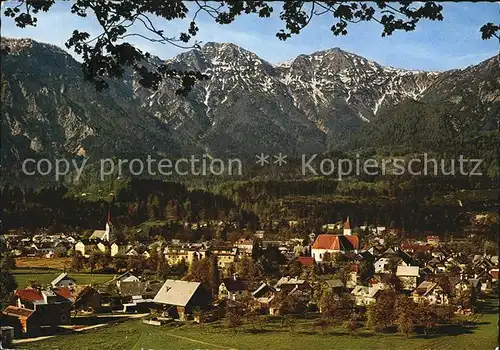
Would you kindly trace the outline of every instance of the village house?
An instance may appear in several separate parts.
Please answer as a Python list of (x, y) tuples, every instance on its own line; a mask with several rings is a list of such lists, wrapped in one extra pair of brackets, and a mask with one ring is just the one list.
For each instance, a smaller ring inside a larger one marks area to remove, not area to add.
[(238, 249), (235, 247), (212, 247), (210, 251), (211, 253), (217, 256), (217, 262), (219, 267), (224, 269), (233, 264), (236, 260)]
[(446, 272), (446, 265), (439, 259), (440, 258), (434, 257), (427, 263), (426, 267), (429, 267), (429, 270), (431, 270), (435, 273), (442, 273)]
[(394, 261), (396, 264), (396, 266), (411, 266), (411, 260), (410, 256), (401, 250), (396, 248), (396, 250), (389, 248), (375, 261), (374, 266), (375, 273), (391, 273), (390, 268), (391, 261)]
[(268, 309), (270, 305), (270, 303), (278, 292), (274, 287), (269, 284), (265, 282), (263, 282), (252, 294), (253, 298), (260, 304), (262, 309)]
[(84, 240), (81, 240), (76, 243), (74, 248), (75, 252), (80, 252), (82, 256), (86, 257), (88, 258), (92, 252), (101, 251), (97, 247), (98, 242), (94, 240), (86, 239), (82, 239)]
[(332, 279), (324, 282), (326, 284), (326, 288), (328, 288), (328, 290), (336, 294), (340, 294), (343, 293), (345, 286), (343, 282), (339, 279)]
[(336, 230), (337, 229), (337, 225), (333, 223), (328, 223), (330, 224), (324, 224), (322, 227), (323, 231), (327, 232)]
[(26, 256), (31, 257), (33, 257), (41, 255), (39, 252), (38, 246), (34, 243), (26, 247), (25, 248), (25, 252)]
[(138, 249), (131, 247), (126, 253), (125, 255), (127, 256), (131, 256), (136, 257), (140, 256), (140, 252), (139, 254)]
[(412, 293), (413, 300), (417, 303), (423, 303), (423, 302), (434, 305), (448, 305), (449, 301), (448, 296), (439, 285), (438, 283), (431, 281), (422, 281)]
[(307, 256), (300, 256), (296, 259), (302, 266), (307, 267), (311, 267), (313, 266), (315, 261), (313, 257)]
[(451, 284), (453, 288), (453, 294), (458, 296), (465, 292), (470, 292), (473, 297), (477, 296), (481, 291), (482, 288), (480, 279), (467, 278), (464, 274), (460, 277), (453, 277), (449, 279)]
[(71, 247), (72, 246), (70, 242), (66, 241), (58, 241), (54, 246), (54, 254), (58, 256), (65, 256), (68, 252)]
[(387, 257), (382, 257), (378, 259), (377, 259), (374, 264), (374, 269), (375, 273), (388, 273), (390, 272), (388, 268), (389, 263), (390, 259)]
[(101, 295), (96, 289), (91, 286), (77, 286), (72, 290), (73, 300), (73, 309), (78, 310), (90, 311), (95, 312), (101, 308)]
[(238, 249), (238, 252), (242, 255), (250, 255), (252, 254), (253, 244), (253, 240), (241, 239), (237, 241), (235, 245)]
[(0, 314), (1, 318), (1, 323), (2, 327), (8, 325), (13, 327), (14, 331), (14, 336), (19, 337), (23, 335), (28, 336), (35, 336), (39, 334), (41, 330), (41, 326), (40, 315), (33, 310), (11, 305), (6, 307)]
[(56, 288), (57, 287), (68, 287), (70, 288), (75, 286), (76, 284), (76, 280), (68, 276), (67, 273), (63, 272), (58, 276), (51, 282), (52, 287)]
[(123, 283), (134, 282), (138, 282), (140, 281), (139, 277), (135, 276), (132, 272), (128, 271), (129, 272), (126, 272), (112, 280), (111, 282), (115, 282), (118, 289), (119, 289), (121, 284)]
[(141, 244), (134, 246), (129, 245), (128, 249), (125, 254), (125, 256), (140, 257), (146, 259), (150, 258), (150, 254), (147, 249), (147, 247)]
[(489, 269), (485, 269), (485, 270), (474, 273), (474, 279), (477, 280), (480, 285), (480, 290), (482, 291), (491, 290), (493, 285), (493, 277), (488, 270)]
[(234, 301), (238, 301), (242, 299), (246, 293), (248, 294), (245, 282), (236, 275), (232, 276), (234, 277), (224, 278), (219, 286), (218, 295), (220, 299), (226, 299)]
[(54, 252), (53, 244), (49, 242), (43, 242), (38, 245), (38, 255), (42, 255), (53, 254)]
[(110, 247), (110, 253), (111, 257), (120, 256), (121, 256), (125, 255), (127, 251), (131, 248), (131, 245), (127, 244), (123, 242), (116, 241), (112, 243)]
[(197, 259), (200, 260), (207, 257), (207, 250), (203, 248), (188, 247), (178, 246), (169, 246), (164, 249), (165, 258), (169, 265), (174, 265), (179, 263), (184, 260), (188, 265), (191, 265), (193, 261)]
[(434, 246), (440, 245), (439, 244), (440, 240), (439, 236), (435, 235), (429, 235), (426, 237), (427, 243), (428, 244)]
[(400, 249), (405, 252), (407, 253), (411, 253), (412, 254), (417, 252), (425, 254), (430, 254), (433, 249), (432, 245), (427, 244), (423, 245), (422, 244), (410, 243), (405, 243), (400, 245)]
[(107, 241), (99, 241), (96, 246), (99, 250), (102, 253), (106, 253), (110, 252), (110, 243)]
[(163, 285), (154, 298), (154, 302), (168, 307), (167, 311), (170, 317), (184, 321), (188, 320), (188, 315), (193, 313), (194, 309), (198, 307), (202, 310), (207, 308), (211, 302), (211, 296), (209, 292), (204, 290), (199, 282), (191, 282), (179, 280), (172, 280), (168, 279)]
[[(286, 292), (287, 296), (293, 296), (296, 303), (295, 308), (301, 312), (306, 310), (307, 306), (310, 302), (311, 296), (310, 290), (302, 289), (296, 287), (288, 292)], [(268, 305), (268, 309), (269, 315), (275, 316), (281, 314), (281, 307), (283, 304), (283, 299), (276, 297), (270, 299)]]
[(497, 267), (490, 269), (489, 273), (492, 278), (492, 286), (498, 282), (499, 270), (499, 268)]
[(261, 230), (259, 230), (255, 232), (254, 237), (258, 239), (264, 239), (265, 233), (265, 231)]
[(123, 303), (123, 313), (127, 313), (150, 312), (151, 310), (156, 308), (156, 305), (153, 299), (149, 298), (145, 298), (141, 295), (134, 295), (129, 302)]
[(284, 276), (286, 277), (281, 277), (275, 285), (274, 288), (275, 290), (280, 291), (290, 292), (295, 289), (309, 291), (311, 288), (307, 281), (296, 277)]
[[(59, 325), (70, 324), (71, 322), (70, 315), (72, 303), (71, 294), (68, 288), (60, 287), (60, 288), (40, 290), (29, 288), (21, 290), (16, 290), (14, 294), (16, 301), (16, 305), (18, 308), (22, 308), (33, 311), (36, 315), (36, 323), (42, 326), (46, 326), (55, 327)], [(34, 315), (26, 315), (28, 320)]]
[(391, 286), (391, 279), (393, 278), (393, 274), (383, 273), (381, 274), (375, 274), (368, 279), (368, 285), (373, 288), (381, 289), (382, 290), (389, 289)]
[(400, 279), (403, 290), (414, 290), (417, 286), (418, 280), (420, 276), (419, 270), (419, 266), (397, 266), (396, 276)]
[(366, 306), (375, 303), (378, 296), (382, 290), (376, 287), (370, 287), (358, 285), (350, 292), (354, 297), (356, 306)]
[(370, 244), (372, 245), (368, 245), (363, 248), (363, 251), (366, 251), (370, 253), (374, 258), (380, 256), (384, 251), (385, 250), (384, 247), (378, 244)]

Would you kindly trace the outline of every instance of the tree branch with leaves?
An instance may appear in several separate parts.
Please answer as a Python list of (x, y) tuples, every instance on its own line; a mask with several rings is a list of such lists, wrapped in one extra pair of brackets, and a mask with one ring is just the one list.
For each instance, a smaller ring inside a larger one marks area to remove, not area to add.
[[(377, 1), (370, 3), (351, 1), (286, 1), (282, 2), (260, 1), (202, 1), (186, 2), (178, 0), (125, 0), (121, 1), (101, 0), (75, 0), (71, 7), (71, 14), (82, 18), (93, 17), (98, 23), (102, 32), (92, 39), (89, 33), (75, 29), (65, 45), (83, 57), (82, 68), (84, 78), (95, 86), (98, 91), (108, 88), (110, 79), (123, 77), (128, 68), (139, 76), (139, 84), (156, 91), (164, 80), (173, 80), (176, 84), (178, 94), (187, 95), (196, 81), (209, 78), (202, 72), (182, 69), (154, 58), (149, 52), (144, 52), (126, 40), (133, 37), (157, 44), (170, 45), (184, 49), (200, 48), (200, 42), (194, 39), (199, 32), (197, 21), (200, 15), (204, 14), (220, 25), (232, 24), (237, 18), (248, 15), (255, 15), (261, 18), (270, 18), (275, 11), (275, 6), (279, 8), (279, 18), (284, 26), (276, 33), (276, 37), (283, 41), (301, 33), (316, 17), (329, 16), (332, 20), (330, 31), (334, 36), (347, 35), (351, 25), (373, 21), (379, 23), (382, 28), (381, 36), (389, 36), (398, 31), (413, 31), (422, 20), (443, 21), (443, 6), (434, 1), (424, 2), (402, 1), (395, 2)], [(15, 24), (21, 28), (36, 26), (38, 20), (36, 16), (41, 12), (49, 12), (55, 4), (56, 0), (19, 0), (7, 3), (4, 12), (5, 16), (14, 20)], [(192, 13), (189, 24), (185, 32), (169, 35), (155, 23), (156, 19), (166, 22), (181, 19), (188, 19)], [(500, 26), (490, 22), (481, 27), (482, 39), (499, 38)], [(2, 46), (1, 53), (6, 55), (9, 51), (9, 47)]]

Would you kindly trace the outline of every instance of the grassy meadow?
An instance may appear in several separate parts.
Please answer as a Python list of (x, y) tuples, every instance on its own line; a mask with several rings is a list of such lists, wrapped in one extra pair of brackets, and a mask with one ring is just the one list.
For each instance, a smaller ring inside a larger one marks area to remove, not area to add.
[(263, 331), (254, 331), (252, 326), (246, 323), (236, 331), (227, 327), (223, 320), (200, 326), (195, 324), (153, 326), (142, 324), (141, 320), (130, 320), (117, 324), (76, 334), (64, 335), (28, 344), (30, 349), (129, 349), (133, 350), (146, 349), (312, 349), (441, 349), (457, 350), (462, 349), (494, 349), (497, 341), (497, 324), (498, 316), (493, 310), (480, 316), (477, 324), (466, 326), (454, 326), (430, 335), (412, 334), (408, 338), (400, 334), (377, 334), (366, 328), (354, 335), (350, 335), (340, 328), (330, 328), (323, 334), (321, 330), (313, 326), (313, 320), (299, 319), (292, 328), (281, 327), (279, 319), (265, 324)]
[[(56, 269), (40, 267), (18, 267), (12, 272), (18, 284), (19, 289), (23, 288), (29, 285), (29, 282), (34, 280), (43, 285), (49, 284), (54, 279), (63, 271)], [(76, 280), (78, 284), (98, 284), (106, 282), (112, 279), (116, 275), (110, 274), (101, 274), (79, 273), (70, 272), (69, 275)]]

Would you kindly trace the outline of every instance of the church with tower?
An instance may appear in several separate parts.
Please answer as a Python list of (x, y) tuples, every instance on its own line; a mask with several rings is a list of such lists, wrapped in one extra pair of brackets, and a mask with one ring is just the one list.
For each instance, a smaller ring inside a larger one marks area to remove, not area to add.
[(325, 234), (321, 234), (317, 236), (312, 246), (311, 253), (316, 262), (322, 262), (325, 258), (331, 254), (352, 252), (356, 253), (359, 248), (359, 239), (357, 235), (353, 233), (350, 219), (348, 216), (346, 220), (342, 225), (343, 235)]
[(103, 241), (110, 242), (114, 239), (114, 230), (113, 226), (111, 222), (111, 214), (109, 210), (108, 215), (108, 217), (106, 223), (105, 230), (95, 230), (91, 236), (90, 235), (90, 240), (99, 240)]

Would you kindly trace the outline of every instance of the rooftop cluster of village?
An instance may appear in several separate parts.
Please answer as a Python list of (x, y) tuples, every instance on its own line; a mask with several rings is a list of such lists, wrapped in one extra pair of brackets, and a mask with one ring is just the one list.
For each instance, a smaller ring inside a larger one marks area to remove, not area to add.
[[(109, 217), (104, 230), (97, 230), (87, 239), (61, 235), (42, 235), (26, 238), (7, 236), (3, 238), (8, 249), (15, 255), (38, 255), (48, 259), (57, 256), (72, 256), (71, 265), (48, 285), (36, 285), (15, 290), (11, 304), (2, 310), (2, 326), (8, 325), (16, 329), (16, 336), (30, 336), (40, 334), (43, 327), (54, 327), (71, 323), (72, 313), (138, 312), (151, 314), (147, 321), (156, 325), (172, 320), (201, 322), (200, 318), (228, 317), (234, 325), (236, 314), (298, 315), (309, 312), (324, 320), (350, 321), (349, 325), (362, 324), (370, 318), (375, 322), (379, 311), (380, 328), (394, 326), (398, 321), (382, 313), (389, 307), (406, 304), (409, 309), (430, 308), (436, 324), (444, 321), (441, 311), (448, 315), (472, 313), (481, 306), (480, 299), (498, 287), (498, 257), (479, 249), (473, 251), (463, 248), (471, 243), (466, 240), (443, 241), (439, 235), (433, 234), (411, 239), (402, 237), (400, 230), (373, 226), (355, 227), (348, 216), (343, 223), (323, 225), (323, 232), (309, 235), (309, 239), (295, 238), (280, 241), (268, 236), (263, 229), (231, 242), (219, 240), (192, 242), (157, 240), (146, 242), (127, 242), (115, 240), (116, 233)], [(93, 272), (111, 270), (116, 274), (107, 283), (83, 284), (71, 276), (72, 272), (89, 270)], [(425, 321), (414, 319), (415, 325), (420, 323)], [(225, 309), (225, 316), (221, 316), (220, 309)]]

